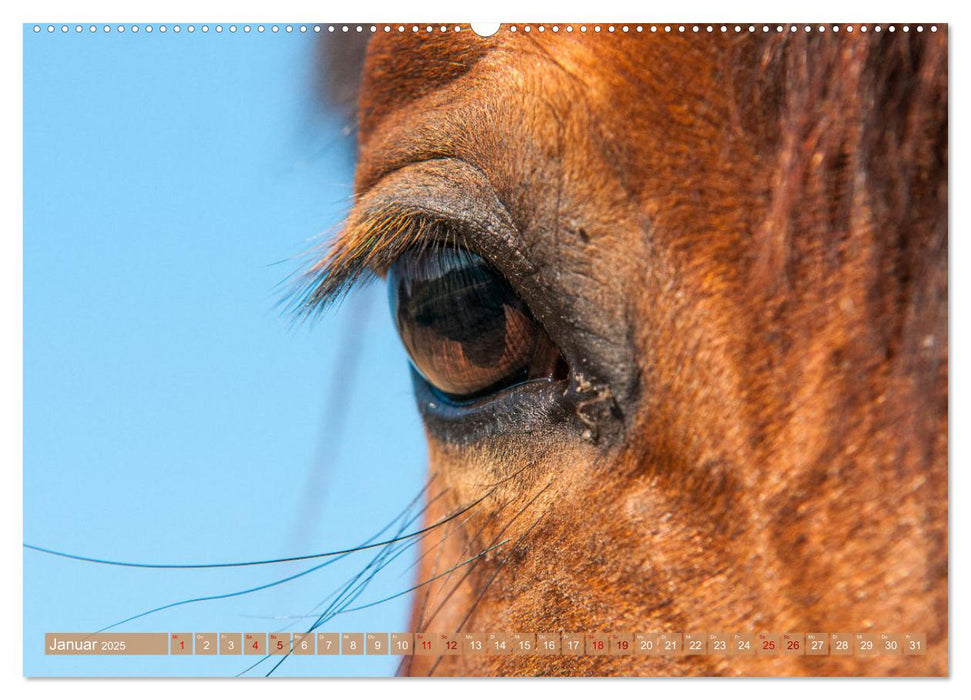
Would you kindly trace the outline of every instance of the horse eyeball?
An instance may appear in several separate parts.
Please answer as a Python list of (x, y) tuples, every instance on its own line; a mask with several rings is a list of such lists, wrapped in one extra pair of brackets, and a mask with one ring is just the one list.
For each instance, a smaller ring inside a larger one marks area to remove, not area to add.
[(503, 277), (481, 257), (463, 248), (434, 244), (419, 251), (405, 252), (388, 270), (389, 298), (397, 330), (417, 372), (439, 392), (454, 400), (478, 398), (526, 381), (559, 378), (563, 373), (564, 363), (556, 347)]

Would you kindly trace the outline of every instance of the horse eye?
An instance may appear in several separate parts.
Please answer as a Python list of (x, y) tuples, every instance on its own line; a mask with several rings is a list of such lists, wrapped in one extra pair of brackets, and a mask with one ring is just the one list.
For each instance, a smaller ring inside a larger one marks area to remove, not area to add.
[(511, 386), (532, 380), (566, 378), (566, 366), (559, 351), (503, 277), (481, 257), (463, 248), (435, 244), (423, 250), (404, 253), (388, 270), (390, 304), (399, 334), (415, 368), (429, 384), (447, 397), (458, 400), (478, 398)]

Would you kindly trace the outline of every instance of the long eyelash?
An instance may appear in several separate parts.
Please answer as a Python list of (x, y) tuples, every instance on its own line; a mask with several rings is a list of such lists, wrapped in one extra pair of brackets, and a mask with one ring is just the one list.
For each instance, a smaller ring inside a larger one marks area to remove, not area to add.
[(458, 238), (445, 221), (433, 213), (416, 208), (393, 205), (369, 213), (361, 219), (351, 219), (343, 230), (331, 242), (307, 252), (317, 259), (299, 276), (293, 290), (281, 301), (285, 311), (296, 320), (318, 315), (332, 305), (339, 303), (353, 286), (385, 271), (406, 249), (422, 254), (432, 242)]

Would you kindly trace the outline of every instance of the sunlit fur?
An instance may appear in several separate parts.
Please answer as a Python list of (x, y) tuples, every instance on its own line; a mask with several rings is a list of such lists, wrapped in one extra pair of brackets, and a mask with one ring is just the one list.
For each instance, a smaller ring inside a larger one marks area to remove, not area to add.
[[(370, 42), (361, 95), (357, 195), (363, 203), (379, 189), (389, 202), (407, 182), (410, 164), (433, 160), (466, 164), (496, 192), (534, 260), (541, 283), (576, 328), (636, 353), (630, 391), (612, 387), (625, 414), (622, 437), (596, 445), (560, 430), (457, 446), (429, 436), (431, 472), (447, 493), (428, 510), (429, 523), (489, 493), (484, 501), (425, 540), (418, 581), (425, 581), (497, 543), (505, 544), (416, 592), (413, 629), (435, 631), (619, 631), (926, 632), (929, 651), (925, 657), (590, 657), (472, 656), (414, 657), (402, 669), (411, 674), (821, 675), (947, 674), (947, 33), (788, 32), (670, 35), (502, 31), (487, 40), (470, 33), (379, 35)], [(336, 247), (316, 271), (306, 300), (317, 305), (424, 235), (414, 216), (362, 220), (361, 204)]]

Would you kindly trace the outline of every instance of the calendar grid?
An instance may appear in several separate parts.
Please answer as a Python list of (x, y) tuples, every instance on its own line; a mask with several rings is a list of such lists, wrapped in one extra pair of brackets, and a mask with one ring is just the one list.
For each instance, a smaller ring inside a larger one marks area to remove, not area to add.
[(223, 656), (270, 655), (357, 656), (365, 655), (422, 656), (532, 655), (543, 656), (733, 656), (746, 657), (813, 656), (922, 656), (926, 654), (926, 634), (914, 632), (719, 632), (692, 631), (688, 632), (529, 632), (448, 633), (332, 632), (291, 633), (287, 632), (137, 633), (46, 633), (44, 651), (46, 655), (130, 656), (143, 655), (198, 655)]

